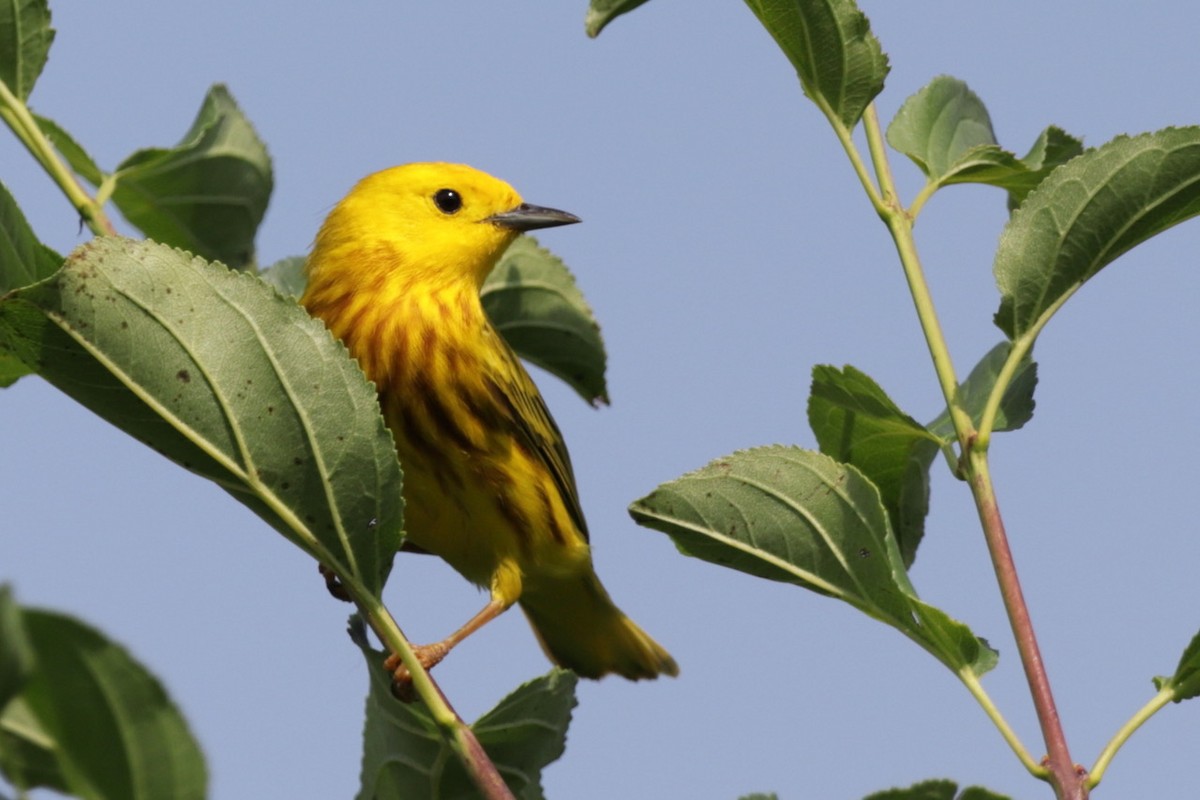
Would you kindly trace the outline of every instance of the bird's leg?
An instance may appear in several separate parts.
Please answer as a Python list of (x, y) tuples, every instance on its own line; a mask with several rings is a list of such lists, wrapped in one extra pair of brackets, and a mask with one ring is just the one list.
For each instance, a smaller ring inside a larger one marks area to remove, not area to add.
[[(511, 607), (521, 595), (522, 578), (519, 568), (513, 563), (506, 560), (496, 569), (491, 582), (491, 597), (488, 603), (465, 624), (449, 636), (439, 642), (413, 647), (414, 653), (424, 669), (428, 670), (437, 664), (458, 644)], [(397, 654), (392, 653), (384, 662), (384, 667), (393, 674), (392, 691), (401, 700), (409, 701), (412, 696), (412, 676)]]
[[(465, 624), (449, 636), (436, 643), (414, 646), (413, 651), (424, 669), (429, 670), (441, 662), (450, 651), (463, 640), (508, 609), (511, 604), (494, 598)], [(393, 674), (392, 691), (398, 698), (405, 699), (411, 696), (411, 686), (412, 676), (397, 654), (392, 654), (384, 661), (384, 668)]]

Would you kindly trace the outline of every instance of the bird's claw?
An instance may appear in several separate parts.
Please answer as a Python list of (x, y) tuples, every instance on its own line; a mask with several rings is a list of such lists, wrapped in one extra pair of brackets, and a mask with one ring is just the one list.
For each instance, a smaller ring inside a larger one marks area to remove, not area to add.
[[(403, 702), (412, 702), (415, 698), (412, 675), (399, 656), (393, 653), (386, 658), (383, 667), (392, 674), (391, 690), (394, 696)], [(430, 670), (444, 659), (451, 648), (443, 642), (433, 644), (413, 646), (413, 652), (420, 664), (426, 671)]]
[(351, 603), (352, 599), (335, 572), (331, 569), (323, 564), (319, 564), (319, 571), (325, 581), (327, 590), (334, 598)]

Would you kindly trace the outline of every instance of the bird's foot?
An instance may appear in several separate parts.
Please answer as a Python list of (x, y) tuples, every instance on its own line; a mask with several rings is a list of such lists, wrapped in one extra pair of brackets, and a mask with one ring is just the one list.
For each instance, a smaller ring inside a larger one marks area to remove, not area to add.
[[(415, 698), (412, 682), (412, 675), (397, 654), (391, 654), (384, 662), (384, 668), (393, 675), (391, 687), (393, 695), (403, 702), (412, 702)], [(452, 647), (445, 642), (439, 642), (433, 644), (413, 646), (413, 651), (418, 661), (426, 671), (430, 670), (444, 659)]]
[(325, 581), (326, 587), (329, 592), (334, 598), (351, 603), (352, 599), (347, 591), (334, 571), (323, 564), (319, 564), (319, 571)]

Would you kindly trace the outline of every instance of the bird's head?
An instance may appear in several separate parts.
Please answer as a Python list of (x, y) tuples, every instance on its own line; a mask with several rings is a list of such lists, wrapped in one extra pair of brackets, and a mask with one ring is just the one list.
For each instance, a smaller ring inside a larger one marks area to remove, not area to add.
[(310, 269), (343, 268), (367, 268), (364, 259), (380, 272), (393, 273), (399, 271), (437, 283), (468, 278), (480, 285), (505, 249), (520, 232), (578, 222), (578, 217), (562, 211), (526, 204), (509, 184), (466, 165), (442, 163), (416, 163), (386, 169), (362, 179), (329, 215), (318, 235)]

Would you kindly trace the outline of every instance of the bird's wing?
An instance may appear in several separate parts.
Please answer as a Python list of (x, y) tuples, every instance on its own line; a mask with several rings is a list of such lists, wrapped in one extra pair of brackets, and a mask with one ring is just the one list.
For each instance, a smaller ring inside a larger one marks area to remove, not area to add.
[(587, 540), (588, 533), (569, 456), (564, 440), (539, 391), (517, 356), (494, 328), (491, 333), (496, 337), (498, 348), (504, 355), (500, 367), (502, 375), (489, 376), (498, 397), (502, 398), (517, 434), (548, 470), (567, 510), (581, 535)]

